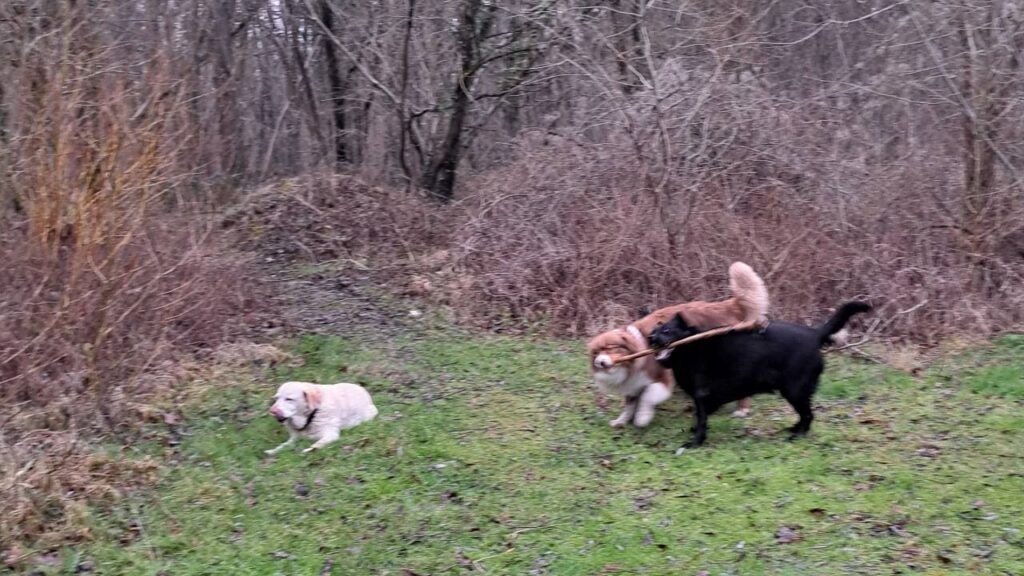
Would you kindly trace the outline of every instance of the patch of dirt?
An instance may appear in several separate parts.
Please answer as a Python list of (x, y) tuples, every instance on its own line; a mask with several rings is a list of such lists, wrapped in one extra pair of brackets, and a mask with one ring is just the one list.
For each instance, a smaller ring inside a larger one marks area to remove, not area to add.
[(340, 175), (319, 176), (276, 183), (258, 190), (224, 217), (221, 225), (235, 233), (237, 248), (251, 258), (263, 281), (261, 291), (277, 317), (261, 318), (259, 329), (267, 339), (309, 333), (362, 338), (378, 342), (419, 327), (425, 305), (415, 297), (424, 291), (422, 273), (446, 264), (430, 260), (447, 238), (439, 206), (414, 196), (371, 186), (356, 177)]
[(238, 232), (242, 249), (279, 261), (300, 262), (349, 261), (362, 262), (372, 259), (376, 265), (398, 265), (445, 243), (450, 226), (445, 226), (446, 213), (437, 203), (403, 191), (374, 187), (354, 176), (336, 174), (312, 176), (277, 182), (256, 190), (222, 219), (222, 227)]
[(412, 311), (423, 312), (420, 304), (395, 301), (387, 295), (388, 287), (374, 280), (368, 275), (361, 275), (343, 271), (326, 271), (303, 275), (295, 271), (293, 266), (273, 262), (262, 266), (268, 282), (275, 287), (268, 294), (280, 315), (278, 326), (270, 326), (267, 334), (271, 336), (281, 333), (287, 336), (308, 333), (367, 339), (378, 341), (415, 329), (419, 324)]

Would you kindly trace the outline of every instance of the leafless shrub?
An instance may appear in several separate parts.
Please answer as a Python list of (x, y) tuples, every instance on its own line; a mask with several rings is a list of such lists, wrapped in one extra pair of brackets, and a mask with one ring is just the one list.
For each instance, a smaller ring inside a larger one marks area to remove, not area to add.
[[(516, 161), (473, 180), (474, 195), (466, 201), (466, 221), (452, 241), (458, 282), (450, 287), (458, 293), (451, 298), (464, 319), (484, 324), (543, 320), (557, 330), (583, 334), (630, 318), (641, 305), (726, 297), (726, 266), (735, 259), (748, 262), (765, 277), (772, 295), (772, 317), (812, 322), (845, 298), (868, 298), (877, 306), (875, 330), (934, 343), (952, 332), (992, 332), (1021, 326), (1024, 263), (991, 259), (1002, 274), (982, 286), (973, 281), (972, 256), (958, 249), (956, 237), (947, 230), (919, 224), (937, 219), (927, 187), (936, 184), (927, 171), (905, 174), (882, 172), (861, 179), (862, 188), (847, 198), (815, 181), (788, 182), (778, 177), (756, 188), (727, 178), (705, 178), (702, 188), (695, 189), (683, 178), (669, 180), (665, 188), (686, 192), (676, 206), (692, 205), (674, 239), (658, 215), (660, 198), (635, 178), (642, 171), (627, 153), (595, 158), (573, 144), (526, 145)], [(767, 168), (738, 165), (739, 173)], [(776, 163), (769, 168), (783, 172), (787, 166)]]
[(138, 74), (71, 25), (39, 39), (34, 48), (49, 59), (23, 70), (7, 97), (17, 103), (15, 129), (0, 154), (10, 168), (6, 191), (15, 201), (0, 213), (0, 400), (3, 495), (11, 510), (0, 527), (0, 541), (43, 536), (53, 529), (63, 534), (81, 505), (114, 494), (121, 480), (134, 474), (130, 462), (101, 463), (87, 449), (86, 440), (98, 436), (134, 432), (151, 412), (145, 405), (167, 391), (169, 379), (151, 377), (179, 353), (221, 342), (239, 327), (238, 314), (248, 306), (245, 263), (220, 256), (212, 224), (175, 195), (188, 172), (179, 153), (188, 145), (182, 88), (169, 74), (166, 61), (155, 55)]

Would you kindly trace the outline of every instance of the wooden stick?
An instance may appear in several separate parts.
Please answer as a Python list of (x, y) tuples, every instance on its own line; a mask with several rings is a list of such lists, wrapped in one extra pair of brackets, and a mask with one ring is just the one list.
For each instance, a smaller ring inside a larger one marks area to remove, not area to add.
[[(615, 365), (653, 354), (658, 351), (673, 348), (707, 338), (720, 335), (734, 331), (736, 327), (730, 326), (725, 326), (702, 332), (674, 342), (664, 348), (658, 349), (648, 349), (635, 353), (624, 356), (614, 360)], [(860, 341), (843, 346), (824, 350), (823, 353), (830, 353), (853, 348), (855, 353), (858, 353), (862, 357), (880, 364), (885, 363), (856, 348), (871, 340), (870, 336)]]
[(665, 349), (670, 349), (700, 340), (732, 332), (736, 328), (733, 326), (726, 326), (713, 329), (690, 336), (674, 342), (662, 349), (649, 349), (639, 352), (627, 355), (614, 360), (614, 364), (618, 364), (646, 356)]
[(836, 352), (847, 349), (852, 348), (856, 348), (872, 340), (870, 337), (866, 337), (861, 340), (857, 342), (844, 345), (840, 347), (835, 347), (825, 350), (824, 353), (829, 353)]

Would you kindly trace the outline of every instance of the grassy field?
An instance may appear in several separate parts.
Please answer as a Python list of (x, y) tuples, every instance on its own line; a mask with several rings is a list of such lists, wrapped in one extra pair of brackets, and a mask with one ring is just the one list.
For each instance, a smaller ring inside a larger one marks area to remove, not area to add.
[[(676, 455), (690, 425), (689, 405), (680, 395), (663, 405), (650, 429), (611, 430), (618, 404), (601, 402), (590, 387), (580, 343), (479, 336), (443, 329), (367, 346), (356, 340), (310, 336), (292, 344), (305, 363), (254, 379), (240, 376), (210, 383), (186, 412), (187, 435), (159, 489), (93, 518), (95, 541), (65, 554), (65, 567), (88, 558), (99, 574), (223, 575), (503, 574), (526, 575), (705, 574), (1024, 574), (1024, 337), (1005, 337), (990, 346), (950, 356), (917, 378), (873, 364), (832, 355), (817, 401), (817, 420), (808, 438), (788, 443), (782, 430), (796, 419), (779, 397), (758, 396), (751, 419), (735, 420), (724, 410), (712, 418), (708, 446)], [(380, 408), (379, 419), (344, 433), (341, 443), (309, 456), (292, 450), (271, 458), (261, 452), (284, 439), (284, 431), (265, 411), (275, 383), (286, 378), (364, 383)]]

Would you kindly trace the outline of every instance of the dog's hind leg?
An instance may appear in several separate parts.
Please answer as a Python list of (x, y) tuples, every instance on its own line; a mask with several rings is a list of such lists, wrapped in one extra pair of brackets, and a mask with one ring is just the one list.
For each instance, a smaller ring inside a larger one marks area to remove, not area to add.
[(684, 448), (694, 448), (703, 445), (707, 436), (707, 423), (709, 411), (703, 399), (694, 397), (695, 413), (695, 425), (692, 429), (694, 435), (691, 440), (684, 444)]
[(811, 398), (807, 396), (793, 396), (784, 394), (783, 396), (799, 415), (799, 419), (797, 423), (788, 429), (791, 433), (788, 439), (793, 440), (799, 437), (806, 435), (810, 428), (814, 417), (811, 405)]
[(671, 393), (667, 387), (659, 382), (648, 385), (640, 396), (634, 422), (637, 427), (646, 427), (654, 417), (656, 406), (670, 398)]
[(637, 409), (637, 405), (639, 400), (639, 395), (625, 397), (622, 411), (618, 418), (610, 422), (611, 426), (616, 428), (625, 426), (627, 424), (632, 420)]

